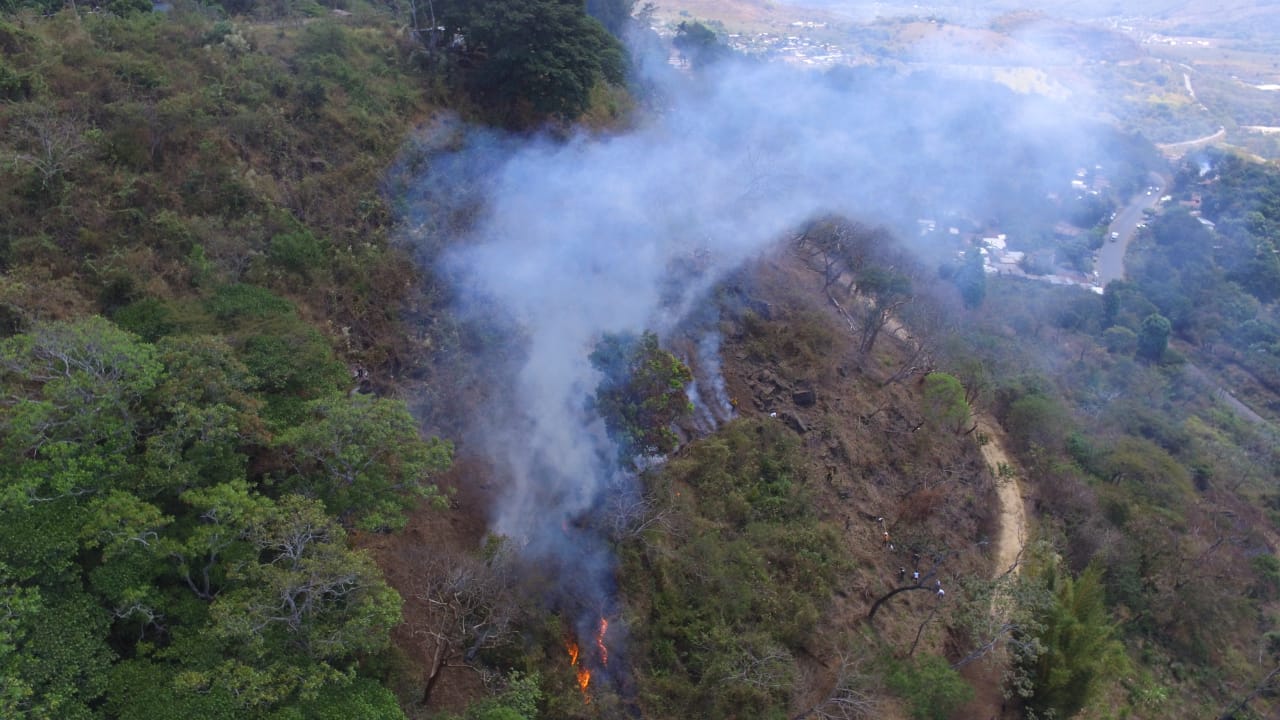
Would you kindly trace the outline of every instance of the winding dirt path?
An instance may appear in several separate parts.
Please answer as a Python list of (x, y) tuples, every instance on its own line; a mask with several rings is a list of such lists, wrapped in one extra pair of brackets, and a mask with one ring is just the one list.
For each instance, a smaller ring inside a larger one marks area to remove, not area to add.
[[(984, 413), (976, 416), (979, 433), (987, 438), (987, 442), (978, 446), (996, 481), (1000, 512), (999, 534), (996, 540), (996, 561), (994, 576), (998, 576), (1015, 567), (1025, 543), (1027, 532), (1027, 517), (1017, 473), (1018, 468), (1004, 448), (1004, 432), (993, 418)], [(916, 341), (902, 323), (892, 315), (887, 318), (883, 331), (903, 342), (914, 346)], [(852, 321), (847, 311), (828, 290), (825, 294), (831, 304), (852, 327)], [(1000, 477), (999, 468), (1003, 465), (1015, 471), (1007, 477)], [(848, 282), (843, 274), (839, 282)]]
[(1170, 143), (1157, 143), (1156, 147), (1167, 155), (1178, 157), (1195, 148), (1200, 146), (1224, 139), (1226, 135), (1225, 131), (1225, 127), (1220, 127), (1216, 132), (1202, 137), (1190, 140)]
[(1003, 465), (1013, 469), (1017, 467), (1005, 450), (1003, 432), (991, 417), (980, 414), (977, 419), (979, 432), (989, 440), (979, 447), (996, 480), (1000, 509), (999, 532), (996, 543), (996, 563), (994, 572), (997, 577), (1015, 565), (1026, 541), (1027, 525), (1025, 506), (1021, 493), (1020, 483), (1016, 473), (1007, 477), (1000, 477), (999, 468)]

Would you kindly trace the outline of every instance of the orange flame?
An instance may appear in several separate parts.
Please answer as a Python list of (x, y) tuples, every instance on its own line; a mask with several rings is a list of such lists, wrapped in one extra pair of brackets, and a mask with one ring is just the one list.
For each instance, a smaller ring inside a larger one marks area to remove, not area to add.
[(587, 689), (590, 682), (591, 672), (584, 666), (579, 666), (580, 653), (580, 649), (577, 643), (571, 640), (567, 640), (565, 648), (569, 656), (571, 667), (577, 668), (575, 672), (577, 683), (583, 695), (584, 703), (589, 704), (591, 699), (587, 693)]
[(604, 642), (604, 637), (608, 628), (608, 620), (602, 616), (600, 619), (599, 628), (596, 637), (596, 644), (599, 650), (602, 665), (607, 665), (608, 661), (608, 651)]

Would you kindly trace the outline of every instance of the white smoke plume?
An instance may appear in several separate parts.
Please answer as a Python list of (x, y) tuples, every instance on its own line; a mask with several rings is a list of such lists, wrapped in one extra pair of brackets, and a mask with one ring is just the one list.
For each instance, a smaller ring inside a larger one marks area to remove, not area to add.
[[(589, 562), (607, 584), (608, 560), (581, 547), (584, 538), (572, 528), (609, 492), (633, 492), (600, 422), (585, 410), (599, 377), (586, 358), (603, 333), (671, 330), (717, 279), (768, 248), (810, 218), (829, 211), (899, 227), (936, 212), (966, 207), (976, 219), (997, 211), (1010, 188), (1064, 183), (1092, 145), (1079, 112), (994, 86), (920, 75), (908, 81), (884, 71), (844, 71), (823, 75), (771, 65), (739, 65), (663, 88), (667, 108), (625, 135), (580, 135), (564, 140), (501, 137), (488, 132), (460, 132), (456, 149), (431, 160), (413, 193), (457, 196), (476, 204), (472, 225), (440, 261), (454, 280), (461, 312), (505, 313), (526, 341), (508, 396), (483, 416), (482, 446), (509, 490), (493, 510), (492, 527), (550, 562)], [(700, 396), (719, 421), (733, 415), (718, 369), (718, 337), (708, 336), (698, 354)], [(694, 248), (709, 251), (706, 272), (684, 275), (673, 294), (671, 269)], [(414, 219), (439, 233), (450, 225), (437, 217)]]
[(721, 369), (720, 352), (722, 337), (718, 331), (706, 331), (698, 342), (692, 368), (695, 380), (687, 386), (687, 393), (694, 406), (694, 421), (699, 432), (706, 433), (713, 431), (722, 423), (733, 418), (735, 414)]

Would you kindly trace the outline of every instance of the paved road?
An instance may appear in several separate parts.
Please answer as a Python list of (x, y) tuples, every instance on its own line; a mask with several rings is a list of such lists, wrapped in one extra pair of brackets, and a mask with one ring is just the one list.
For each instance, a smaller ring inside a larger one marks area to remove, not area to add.
[[(1148, 193), (1145, 189), (1132, 199), (1130, 203), (1118, 211), (1108, 230), (1108, 237), (1098, 252), (1096, 267), (1099, 275), (1099, 284), (1104, 287), (1110, 280), (1125, 279), (1124, 254), (1137, 229), (1137, 225), (1145, 221), (1144, 210), (1155, 206), (1168, 187), (1169, 180), (1154, 172), (1149, 175), (1150, 184), (1156, 188)], [(1110, 233), (1116, 233), (1120, 236), (1115, 240), (1110, 239)]]
[[(1169, 179), (1152, 172), (1149, 178), (1155, 188), (1149, 192), (1145, 190), (1118, 212), (1107, 233), (1117, 232), (1119, 236), (1116, 241), (1107, 240), (1099, 251), (1096, 266), (1099, 273), (1099, 284), (1103, 286), (1111, 280), (1124, 278), (1124, 256), (1126, 248), (1136, 232), (1137, 224), (1144, 221), (1143, 209), (1155, 206), (1168, 187)], [(1267, 424), (1267, 420), (1242, 402), (1229, 391), (1220, 386), (1200, 368), (1189, 362), (1185, 366), (1188, 375), (1194, 380), (1207, 388), (1234, 413), (1246, 421), (1257, 424)]]

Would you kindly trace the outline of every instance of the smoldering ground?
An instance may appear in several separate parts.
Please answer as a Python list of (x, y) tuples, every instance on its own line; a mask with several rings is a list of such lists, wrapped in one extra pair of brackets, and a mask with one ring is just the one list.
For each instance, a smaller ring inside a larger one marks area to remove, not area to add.
[[(567, 581), (606, 604), (612, 563), (601, 540), (604, 525), (587, 519), (610, 499), (636, 495), (632, 476), (616, 467), (617, 450), (587, 408), (599, 378), (587, 358), (604, 333), (672, 332), (721, 277), (818, 215), (831, 212), (898, 227), (950, 210), (981, 218), (998, 213), (1012, 198), (1043, 194), (1066, 183), (1081, 159), (1097, 149), (1078, 112), (987, 84), (870, 70), (811, 74), (776, 65), (728, 65), (695, 77), (683, 77), (662, 89), (665, 107), (625, 134), (516, 138), (446, 120), (425, 130), (415, 155), (423, 169), (407, 189), (408, 227), (419, 229), (416, 241), (447, 248), (434, 257), (435, 271), (451, 280), (458, 316), (501, 322), (517, 351), (507, 384), (470, 418), (469, 451), (486, 454), (505, 488), (492, 511), (491, 529), (512, 538), (530, 561)], [(700, 271), (686, 271), (696, 254)], [(467, 362), (490, 362), (479, 354)]]

